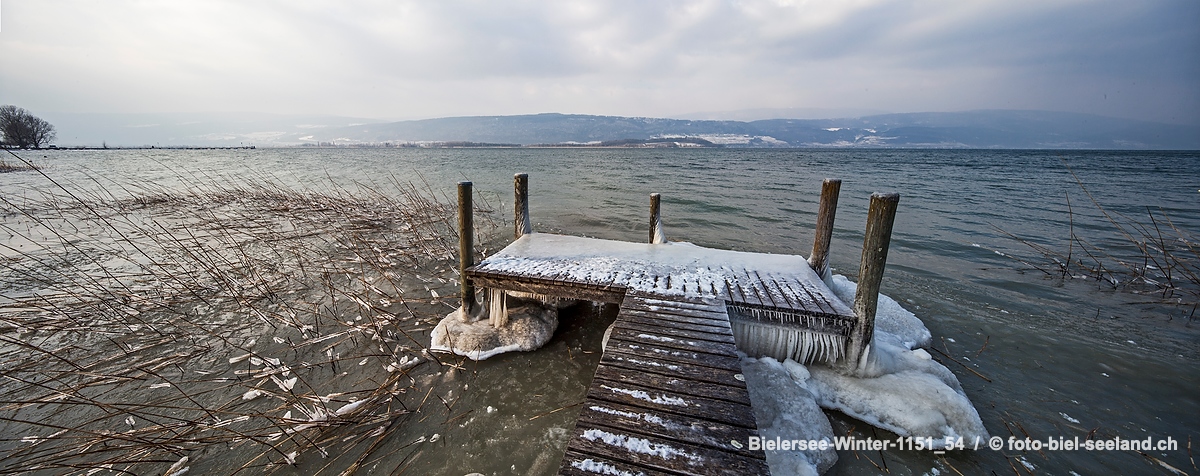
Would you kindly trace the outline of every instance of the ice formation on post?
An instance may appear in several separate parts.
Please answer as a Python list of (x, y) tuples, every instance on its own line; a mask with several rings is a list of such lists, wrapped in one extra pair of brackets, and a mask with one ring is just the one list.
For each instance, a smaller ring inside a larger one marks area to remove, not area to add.
[(657, 219), (654, 228), (654, 233), (650, 244), (663, 244), (667, 242), (661, 221), (661, 217), (656, 217)]
[[(904, 308), (893, 299), (881, 293), (878, 300), (875, 321), (876, 335), (882, 332), (899, 338), (906, 348), (910, 349), (929, 346), (931, 342), (931, 334), (920, 319)], [(841, 275), (831, 275), (824, 278), (825, 283), (841, 301), (852, 304), (858, 286)]]

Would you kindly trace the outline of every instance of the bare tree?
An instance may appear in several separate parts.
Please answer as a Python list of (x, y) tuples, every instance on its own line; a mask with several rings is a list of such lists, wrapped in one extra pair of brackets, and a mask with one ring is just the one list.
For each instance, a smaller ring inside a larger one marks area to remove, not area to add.
[(56, 136), (54, 127), (46, 121), (31, 114), (25, 109), (11, 105), (2, 105), (0, 109), (0, 141), (5, 147), (26, 148), (39, 148), (50, 143)]

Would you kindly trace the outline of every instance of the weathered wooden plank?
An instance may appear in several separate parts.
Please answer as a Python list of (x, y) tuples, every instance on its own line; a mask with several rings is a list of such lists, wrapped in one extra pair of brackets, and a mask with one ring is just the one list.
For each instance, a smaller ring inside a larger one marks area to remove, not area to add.
[(629, 382), (594, 380), (587, 397), (590, 400), (600, 400), (634, 406), (658, 412), (663, 412), (733, 425), (751, 429), (757, 428), (749, 405), (693, 395), (665, 392), (664, 390)]
[(724, 281), (725, 290), (724, 288), (725, 295), (729, 301), (735, 301), (739, 302), (744, 301), (744, 297), (740, 295), (734, 287), (730, 279), (726, 278)]
[(726, 312), (723, 305), (718, 308), (703, 309), (679, 307), (672, 307), (653, 305), (646, 305), (639, 302), (631, 302), (627, 299), (623, 304), (622, 308), (630, 310), (651, 313), (660, 313), (714, 320), (724, 320)]
[(747, 457), (761, 459), (766, 456), (762, 450), (752, 451), (748, 449), (748, 437), (759, 435), (756, 430), (666, 413), (651, 413), (642, 408), (615, 403), (598, 401), (594, 403), (585, 405), (580, 414), (577, 425), (589, 427), (607, 427), (626, 430), (742, 455)]
[(665, 362), (670, 362), (686, 364), (695, 364), (707, 367), (738, 371), (741, 363), (735, 355), (717, 354), (677, 349), (655, 345), (644, 341), (631, 341), (618, 337), (609, 339), (605, 350), (616, 350), (652, 359), (659, 359)]
[(727, 305), (723, 302), (720, 308), (720, 313), (710, 312), (703, 312), (687, 309), (652, 309), (637, 308), (626, 306), (628, 299), (622, 305), (622, 312), (633, 316), (658, 320), (671, 320), (720, 327), (726, 327), (728, 322)]
[(688, 324), (707, 327), (714, 328), (713, 332), (724, 333), (728, 333), (728, 317), (727, 313), (722, 315), (721, 319), (716, 319), (703, 316), (695, 316), (662, 312), (646, 311), (634, 309), (627, 309), (622, 307), (620, 317), (630, 319), (639, 319), (654, 322), (661, 322), (671, 324), (675, 323)]
[(553, 281), (548, 279), (528, 277), (514, 277), (486, 272), (468, 270), (467, 274), (478, 287), (501, 289), (534, 293), (570, 299), (579, 299), (618, 304), (622, 302), (624, 295), (624, 288), (612, 286), (599, 286), (591, 284), (568, 281)]
[(718, 305), (720, 301), (709, 298), (674, 295), (669, 297), (665, 296), (631, 293), (635, 300), (646, 304), (647, 305), (664, 306), (677, 308), (708, 309)]
[[(812, 311), (817, 311), (825, 313), (837, 313), (827, 300), (819, 298), (802, 280), (794, 279), (795, 287), (791, 283), (786, 281), (783, 283), (784, 287), (801, 301), (804, 305), (799, 307)], [(815, 305), (815, 309), (811, 308)]]
[(832, 291), (823, 285), (813, 285), (810, 283), (805, 283), (797, 279), (797, 281), (814, 299), (822, 303), (830, 309), (832, 313), (841, 315), (852, 316), (853, 312), (851, 308), (840, 300)]
[(621, 315), (623, 319), (633, 322), (642, 322), (667, 327), (712, 333), (726, 333), (730, 332), (730, 328), (726, 320), (724, 325), (714, 325), (713, 321), (693, 319), (679, 317), (675, 319), (668, 318), (661, 315), (643, 313), (636, 311), (631, 312), (622, 310)]
[[(757, 270), (749, 270), (745, 270), (748, 279), (749, 279), (756, 294), (764, 304), (768, 303), (772, 306), (777, 307), (783, 307), (783, 303), (776, 300), (770, 291), (765, 285), (764, 281)], [(767, 299), (761, 299), (764, 295)]]
[(764, 285), (772, 294), (782, 298), (784, 306), (794, 309), (799, 308), (804, 308), (803, 302), (793, 299), (793, 294), (786, 290), (774, 276), (767, 275)]
[[(698, 446), (687, 445), (668, 439), (606, 427), (590, 428), (577, 427), (569, 448), (575, 452), (629, 462), (663, 471), (676, 471), (684, 474), (707, 475), (736, 475), (769, 474), (769, 470), (764, 460)], [(638, 448), (642, 451), (630, 451), (630, 447)]]
[(615, 338), (638, 342), (648, 343), (680, 350), (732, 355), (736, 354), (736, 346), (731, 343), (724, 343), (694, 339), (682, 339), (662, 336), (653, 331), (634, 329), (618, 324), (613, 327), (610, 338)]
[[(737, 387), (743, 385), (738, 379), (739, 371), (689, 364), (666, 361), (659, 359), (650, 359), (618, 349), (611, 349), (602, 359), (602, 365), (623, 369), (629, 376), (638, 373), (657, 374), (665, 377), (724, 385), (729, 385)], [(650, 376), (646, 377), (647, 381), (651, 380)]]
[(712, 318), (720, 319), (724, 313), (724, 306), (670, 306), (666, 305), (649, 303), (639, 300), (632, 300), (625, 303), (629, 309), (651, 312), (664, 312), (683, 315)]
[(713, 318), (705, 316), (686, 315), (663, 312), (650, 311), (635, 309), (629, 309), (622, 307), (621, 309), (622, 315), (625, 315), (632, 319), (644, 319), (659, 322), (666, 322), (690, 324), (715, 328), (718, 329), (729, 329), (727, 313), (718, 318)]
[(615, 328), (622, 328), (639, 331), (653, 336), (657, 335), (662, 338), (646, 337), (647, 339), (658, 340), (665, 343), (675, 341), (681, 341), (693, 345), (702, 345), (691, 342), (700, 340), (721, 343), (734, 344), (732, 333), (715, 333), (691, 331), (670, 326), (618, 319), (614, 324)]
[[(724, 373), (718, 379), (725, 382), (705, 382), (677, 374), (663, 374), (634, 369), (633, 370), (609, 363), (598, 367), (594, 377), (599, 379), (646, 386), (660, 389), (664, 392), (689, 395), (700, 393), (706, 397), (748, 405), (750, 402), (747, 391), (743, 386), (733, 385), (739, 383), (733, 375)], [(706, 375), (713, 376), (718, 375), (708, 371)]]
[(756, 303), (763, 306), (767, 305), (756, 295), (748, 284), (745, 286), (739, 281), (735, 281), (735, 287), (739, 295), (741, 295), (744, 302), (751, 303)]
[(684, 473), (657, 470), (632, 464), (627, 462), (591, 454), (580, 453), (568, 447), (561, 464), (559, 475), (578, 476), (613, 475), (622, 476), (652, 476), (667, 475), (676, 476)]

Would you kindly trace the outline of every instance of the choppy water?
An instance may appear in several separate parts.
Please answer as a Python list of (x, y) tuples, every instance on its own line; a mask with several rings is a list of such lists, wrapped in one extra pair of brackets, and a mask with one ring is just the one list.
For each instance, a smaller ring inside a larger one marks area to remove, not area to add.
[[(34, 158), (53, 177), (86, 188), (95, 186), (86, 175), (122, 183), (152, 183), (165, 187), (187, 187), (187, 182), (270, 177), (296, 186), (320, 189), (337, 184), (422, 181), (451, 195), (455, 182), (466, 179), (492, 204), (510, 205), (512, 173), (530, 173), (531, 213), (537, 230), (633, 241), (645, 240), (648, 193), (662, 192), (664, 225), (669, 239), (737, 250), (805, 254), (810, 250), (821, 178), (843, 178), (831, 260), (836, 273), (855, 275), (869, 193), (892, 190), (902, 196), (882, 291), (913, 310), (933, 332), (935, 346), (964, 365), (934, 354), (956, 373), (992, 435), (1026, 437), (1175, 438), (1181, 450), (1148, 455), (1190, 474), (1199, 472), (1185, 447), (1200, 434), (1200, 320), (1190, 320), (1191, 306), (1161, 305), (1155, 297), (1115, 291), (1093, 280), (1051, 278), (1002, 254), (1039, 257), (997, 228), (1044, 246), (1066, 250), (1070, 230), (1107, 249), (1120, 249), (1126, 242), (1098, 212), (1069, 170), (1107, 210), (1149, 223), (1146, 210), (1166, 215), (1177, 228), (1200, 235), (1200, 154), (1192, 152), (861, 150), (739, 150), (529, 149), (345, 150), (268, 149), (228, 151), (54, 151)], [(557, 462), (531, 447), (554, 446), (572, 420), (572, 408), (541, 416), (583, 397), (578, 382), (586, 379), (595, 353), (600, 325), (586, 323), (611, 318), (611, 310), (582, 309), (564, 319), (564, 326), (547, 351), (500, 357), (478, 364), (459, 404), (476, 412), (455, 422), (472, 422), (446, 434), (441, 444), (395, 453), (412, 472), (511, 474), (555, 470)], [(982, 451), (936, 456), (927, 453), (841, 454), (835, 474), (858, 474), (887, 468), (892, 474), (1006, 473), (1148, 473), (1167, 471), (1154, 460), (1133, 452)], [(6, 197), (33, 196), (50, 186), (34, 173), (0, 174), (0, 184)], [(867, 431), (863, 424), (835, 415), (834, 431)], [(437, 432), (433, 423), (413, 421), (407, 436)], [(461, 387), (467, 376), (443, 377), (441, 385)], [(498, 408), (497, 417), (480, 409)]]

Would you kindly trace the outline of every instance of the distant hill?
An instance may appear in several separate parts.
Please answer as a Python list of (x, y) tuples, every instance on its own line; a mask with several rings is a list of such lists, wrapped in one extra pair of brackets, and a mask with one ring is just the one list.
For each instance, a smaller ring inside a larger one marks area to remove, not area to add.
[(314, 137), (339, 137), (366, 142), (470, 141), (519, 144), (594, 143), (622, 140), (643, 140), (672, 137), (701, 139), (729, 147), (895, 147), (1137, 149), (1200, 149), (1200, 127), (1154, 123), (1082, 114), (1034, 111), (984, 110), (970, 112), (889, 114), (847, 119), (776, 119), (745, 122), (554, 114), (463, 117), (369, 124), (322, 131)]
[(982, 110), (965, 112), (888, 114), (838, 119), (776, 119), (749, 121), (672, 119), (560, 114), (458, 117), (392, 122), (332, 116), (284, 116), (259, 114), (189, 115), (77, 115), (66, 117), (45, 116), (59, 128), (59, 145), (98, 145), (102, 139), (110, 145), (249, 145), (264, 146), (307, 145), (401, 144), (427, 146), (448, 143), (464, 144), (575, 145), (643, 147), (681, 146), (698, 147), (828, 147), (1110, 149), (1200, 149), (1200, 126), (1164, 124), (1083, 114), (1039, 111)]

